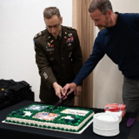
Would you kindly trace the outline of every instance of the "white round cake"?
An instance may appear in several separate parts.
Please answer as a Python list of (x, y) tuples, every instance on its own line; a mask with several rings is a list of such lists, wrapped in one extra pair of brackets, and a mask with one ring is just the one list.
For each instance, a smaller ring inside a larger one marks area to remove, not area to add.
[(98, 113), (94, 115), (93, 122), (93, 132), (99, 135), (106, 136), (114, 136), (119, 134), (119, 120), (118, 116), (112, 114), (106, 113)]

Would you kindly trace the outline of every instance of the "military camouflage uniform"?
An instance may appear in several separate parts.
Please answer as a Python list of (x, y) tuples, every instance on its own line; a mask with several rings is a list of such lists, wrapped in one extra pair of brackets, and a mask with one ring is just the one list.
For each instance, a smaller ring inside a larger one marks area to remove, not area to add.
[[(47, 103), (51, 103), (55, 104), (59, 99), (55, 94), (55, 92), (53, 86), (52, 86), (54, 82), (56, 82), (63, 87), (66, 83), (71, 83), (79, 71), (82, 65), (82, 57), (80, 45), (76, 30), (74, 29), (62, 26), (61, 35), (60, 39), (56, 39), (49, 33), (47, 29), (42, 31), (35, 36), (34, 39), (35, 48), (36, 56), (36, 61), (39, 71), (40, 77), (41, 75), (40, 95), (40, 99), (45, 102)], [(65, 101), (70, 101), (74, 96), (73, 92), (71, 95), (69, 95), (67, 100)], [(60, 42), (59, 44), (59, 40), (60, 40)]]

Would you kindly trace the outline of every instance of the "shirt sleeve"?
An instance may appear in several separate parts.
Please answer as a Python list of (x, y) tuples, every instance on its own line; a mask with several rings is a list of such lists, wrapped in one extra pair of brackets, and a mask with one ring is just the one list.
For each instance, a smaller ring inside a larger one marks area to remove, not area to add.
[(35, 39), (34, 41), (35, 48), (36, 56), (35, 54), (36, 59), (36, 63), (38, 67), (39, 71), (39, 73), (41, 77), (46, 83), (46, 84), (50, 90), (51, 88), (53, 84), (53, 83), (57, 81), (55, 77), (49, 64), (49, 62), (43, 51), (43, 49)]
[(87, 77), (93, 70), (97, 64), (104, 55), (105, 54), (103, 50), (102, 50), (100, 45), (99, 42), (99, 37), (97, 37), (95, 41), (92, 53), (85, 63), (84, 64), (83, 66), (76, 77), (75, 78), (73, 82), (77, 84), (77, 85)]

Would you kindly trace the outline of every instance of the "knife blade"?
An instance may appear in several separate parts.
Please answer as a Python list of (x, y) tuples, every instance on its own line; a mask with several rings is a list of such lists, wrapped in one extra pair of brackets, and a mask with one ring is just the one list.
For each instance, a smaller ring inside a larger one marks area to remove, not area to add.
[(52, 110), (52, 112), (55, 108), (56, 110), (56, 106), (57, 107), (61, 104), (63, 100), (67, 95), (67, 92), (66, 94), (62, 96), (60, 100), (56, 103)]

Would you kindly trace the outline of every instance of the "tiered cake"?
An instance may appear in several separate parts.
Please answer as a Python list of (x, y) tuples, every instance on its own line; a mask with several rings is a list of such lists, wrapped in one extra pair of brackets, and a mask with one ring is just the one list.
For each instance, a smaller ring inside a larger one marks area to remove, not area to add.
[(5, 122), (6, 123), (16, 124), (21, 125), (35, 127), (39, 128), (55, 130), (67, 132), (80, 133), (80, 132), (88, 123), (92, 123), (89, 121), (92, 121), (94, 113), (93, 110), (82, 108), (73, 108), (61, 106), (59, 106), (55, 109), (52, 112), (53, 105), (38, 104), (36, 103), (37, 104), (32, 104), (30, 105), (15, 111), (14, 111), (7, 116)]

